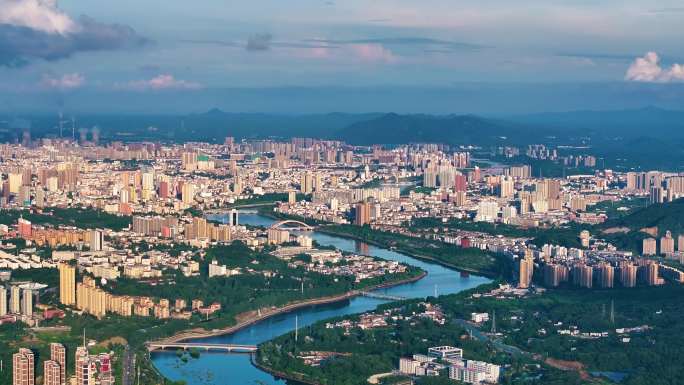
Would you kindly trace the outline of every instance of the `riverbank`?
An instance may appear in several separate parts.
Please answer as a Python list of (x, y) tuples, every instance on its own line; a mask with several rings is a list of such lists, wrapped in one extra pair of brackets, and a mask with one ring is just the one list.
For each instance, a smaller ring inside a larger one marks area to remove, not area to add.
[(340, 237), (350, 239), (383, 248), (390, 249), (420, 260), (441, 265), (441, 266), (461, 272), (478, 275), (494, 279), (499, 278), (497, 274), (491, 271), (482, 270), (469, 268), (453, 264), (431, 256), (417, 253), (411, 250), (386, 244), (382, 242), (366, 239), (362, 237), (347, 233), (342, 233), (326, 229), (326, 226), (320, 226), (316, 228), (316, 232)]
[(418, 281), (425, 277), (428, 273), (423, 271), (417, 276), (387, 283), (371, 286), (363, 290), (355, 290), (334, 296), (325, 297), (292, 303), (281, 307), (268, 309), (264, 312), (254, 311), (239, 314), (236, 318), (241, 321), (234, 325), (226, 328), (212, 330), (196, 329), (191, 329), (175, 334), (172, 336), (156, 342), (168, 342), (166, 343), (180, 342), (195, 339), (214, 337), (224, 335), (232, 334), (252, 325), (277, 315), (287, 313), (303, 308), (311, 306), (330, 304), (350, 299), (360, 295), (366, 291), (370, 291), (402, 285)]
[(250, 354), (250, 363), (256, 368), (277, 378), (286, 379), (284, 380), (293, 381), (301, 384), (310, 385), (323, 385), (319, 383), (305, 378), (302, 376), (295, 376), (294, 374), (290, 373), (281, 372), (259, 363), (257, 359), (255, 358), (256, 354)]
[(492, 271), (470, 268), (448, 262), (430, 255), (423, 254), (401, 247), (394, 246), (380, 241), (371, 240), (349, 233), (332, 231), (326, 227), (333, 226), (337, 226), (338, 224), (327, 222), (321, 222), (317, 220), (312, 220), (307, 218), (277, 213), (267, 210), (259, 209), (259, 215), (277, 220), (290, 219), (299, 220), (309, 224), (316, 225), (316, 232), (362, 242), (382, 248), (393, 250), (409, 256), (426, 262), (435, 263), (447, 268), (463, 272), (482, 276), (493, 279), (500, 278), (501, 274)]
[[(300, 309), (280, 309), (278, 315), (274, 311), (261, 315), (265, 321), (261, 319), (247, 322), (251, 319), (240, 318), (239, 323), (223, 330), (187, 330), (172, 336), (180, 340), (197, 339), (208, 336), (212, 341), (224, 341), (232, 343), (258, 345), (292, 331), (295, 324), (295, 314), (299, 315), (299, 325), (309, 325), (329, 318), (347, 314), (357, 314), (373, 310), (383, 301), (358, 295), (354, 298), (350, 295), (334, 298), (327, 298), (321, 302), (330, 303), (338, 300), (337, 304), (313, 306), (309, 303), (290, 304)], [(421, 270), (428, 272), (427, 276), (376, 285), (372, 289), (393, 286), (387, 290), (389, 294), (402, 298), (423, 298), (434, 295), (439, 286), (440, 294), (451, 294), (466, 290), (488, 281), (485, 277), (476, 276), (466, 277), (441, 264), (428, 262), (387, 249), (370, 246), (369, 255), (420, 267)], [(184, 368), (179, 368), (177, 361), (173, 355), (153, 353), (150, 357), (159, 373), (165, 377), (180, 380), (187, 380), (190, 385), (201, 385), (205, 383), (189, 377), (190, 372), (214, 372), (232, 376), (236, 383), (248, 383), (281, 384), (282, 380), (274, 381), (273, 377), (279, 373), (270, 374), (249, 363), (249, 356), (208, 355), (200, 360), (191, 360)], [(322, 245), (331, 246), (354, 253), (358, 253), (358, 246), (351, 237), (337, 236), (314, 232), (310, 236)], [(253, 226), (268, 227), (278, 220), (272, 215), (265, 216), (262, 212), (269, 212), (268, 208), (262, 208), (258, 214), (246, 214), (240, 221)], [(257, 311), (242, 316), (256, 318)], [(406, 285), (402, 282), (415, 281)], [(209, 382), (217, 385), (221, 382)], [(222, 220), (216, 216), (214, 220)], [(223, 336), (211, 337), (218, 334)]]

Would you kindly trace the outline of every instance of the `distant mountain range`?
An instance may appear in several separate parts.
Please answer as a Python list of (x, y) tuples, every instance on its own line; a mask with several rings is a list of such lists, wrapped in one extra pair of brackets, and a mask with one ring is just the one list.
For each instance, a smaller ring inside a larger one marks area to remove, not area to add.
[(652, 107), (638, 109), (603, 111), (581, 111), (546, 113), (509, 117), (508, 120), (541, 128), (559, 129), (567, 132), (594, 136), (629, 137), (650, 137), (668, 140), (673, 137), (678, 138), (684, 138), (684, 111), (668, 110)]
[[(341, 140), (354, 145), (395, 144), (422, 142), (442, 143), (454, 145), (469, 144), (485, 147), (507, 144), (523, 146), (529, 144), (561, 145), (576, 148), (576, 152), (589, 153), (606, 159), (605, 166), (623, 169), (632, 167), (653, 168), (684, 169), (684, 111), (645, 108), (619, 111), (583, 111), (512, 116), (495, 118), (472, 115), (437, 115), (382, 113), (365, 113), (361, 114), (341, 113), (298, 115), (246, 113), (230, 113), (215, 108), (204, 113), (185, 115), (93, 115), (77, 116), (76, 128), (99, 126), (103, 140), (148, 141), (158, 140), (223, 142), (227, 135), (238, 139), (310, 137)], [(28, 116), (33, 137), (54, 136), (58, 133), (57, 116)], [(23, 127), (14, 127), (15, 122), (27, 122), (14, 116), (0, 117), (0, 141), (14, 141), (20, 138)], [(70, 135), (70, 122), (67, 118), (65, 135)]]
[[(472, 115), (451, 115), (447, 116), (417, 115), (401, 115), (390, 113), (367, 120), (360, 121), (352, 124), (337, 133), (338, 137), (348, 143), (360, 145), (369, 145), (378, 143), (389, 144), (397, 144), (419, 142), (454, 144), (469, 144), (490, 145), (500, 143), (525, 143), (529, 141), (528, 135), (534, 133), (535, 129), (521, 124), (479, 117)], [(554, 135), (556, 130), (550, 130), (545, 133)]]

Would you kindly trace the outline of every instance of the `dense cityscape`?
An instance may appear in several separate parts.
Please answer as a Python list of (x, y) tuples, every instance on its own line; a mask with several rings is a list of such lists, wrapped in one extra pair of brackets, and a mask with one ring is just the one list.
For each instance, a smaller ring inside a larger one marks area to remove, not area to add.
[[(81, 137), (32, 139), (26, 130), (22, 143), (2, 145), (2, 236), (0, 304), (1, 325), (19, 324), (45, 344), (62, 333), (84, 336), (80, 345), (49, 342), (49, 358), (40, 367), (30, 346), (21, 346), (11, 355), (13, 384), (35, 384), (37, 377), (45, 384), (109, 384), (131, 375), (134, 360), (150, 360), (112, 343), (102, 345), (74, 329), (72, 317), (92, 317), (96, 320), (150, 318), (162, 323), (174, 319), (184, 326), (208, 320), (224, 328), (234, 326), (232, 306), (264, 316), (304, 299), (372, 294), (372, 288), (419, 279), (426, 275), (406, 264), (370, 256), (367, 249), (352, 253), (319, 244), (309, 235), (312, 231), (336, 233), (388, 246), (462, 270), (462, 274), (481, 274), (509, 282), (496, 294), (516, 298), (545, 295), (545, 290), (558, 288), (615, 289), (684, 284), (682, 227), (634, 226), (619, 219), (632, 213), (675, 204), (684, 193), (684, 174), (658, 171), (641, 172), (598, 169), (593, 155), (564, 156), (560, 150), (539, 145), (485, 149), (426, 144), (355, 146), (338, 141), (296, 137), (288, 141), (225, 139), (222, 144), (191, 142), (180, 144), (155, 142), (99, 144), (98, 131), (81, 130)], [(463, 347), (444, 345), (412, 353), (396, 362), (397, 377), (445, 376), (466, 383), (495, 383), (512, 368), (471, 358)], [(296, 296), (256, 306), (212, 292), (215, 288), (184, 289), (200, 280), (220, 283), (230, 279), (236, 282), (258, 279)], [(439, 304), (424, 303), (425, 313), (406, 316), (401, 309), (361, 314), (359, 321), (339, 321), (327, 327), (343, 328), (347, 336), (355, 329), (393, 328), (416, 317), (444, 325), (447, 317)], [(557, 177), (536, 176), (531, 165), (505, 162), (498, 154), (523, 153), (531, 160), (541, 157), (551, 163), (592, 168), (594, 172)], [(316, 368), (341, 355), (312, 349), (296, 356), (306, 364)], [(241, 224), (241, 217), (251, 212), (276, 219), (270, 227)], [(493, 323), (494, 313), (472, 312), (470, 325)], [(583, 337), (583, 330), (559, 329), (559, 334)], [(243, 249), (254, 255), (245, 259), (231, 257)], [(626, 330), (646, 332), (650, 326), (639, 325)], [(585, 338), (608, 337), (603, 333), (587, 333)], [(435, 252), (412, 251), (426, 244)], [(181, 334), (169, 343), (186, 341), (188, 336)], [(42, 333), (56, 333), (46, 341), (38, 335)], [(138, 348), (156, 349), (149, 341)], [(491, 264), (503, 264), (503, 269), (491, 270)], [(343, 280), (349, 285), (332, 288)]]
[(684, 385), (684, 111), (683, 10), (676, 0), (570, 1), (337, 0), (177, 1), (0, 0), (0, 385)]

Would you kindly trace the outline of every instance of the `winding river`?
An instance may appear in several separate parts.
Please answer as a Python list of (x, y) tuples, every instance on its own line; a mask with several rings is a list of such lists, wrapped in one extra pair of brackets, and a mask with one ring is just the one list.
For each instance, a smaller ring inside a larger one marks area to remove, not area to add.
[[(279, 379), (252, 366), (248, 355), (202, 352), (200, 357), (184, 363), (172, 352), (157, 352), (152, 355), (153, 363), (164, 376), (173, 380), (184, 380), (189, 385), (213, 385), (226, 384), (285, 385), (286, 381)], [(333, 245), (339, 249), (407, 263), (421, 268), (429, 273), (426, 277), (416, 282), (379, 290), (378, 292), (400, 297), (413, 298), (455, 293), (486, 283), (488, 279), (478, 276), (462, 277), (457, 271), (435, 264), (422, 261), (397, 252), (349, 239), (313, 232), (311, 237), (321, 245)], [(357, 297), (352, 299), (332, 304), (307, 307), (290, 313), (277, 315), (232, 334), (202, 339), (202, 341), (211, 342), (255, 345), (294, 330), (297, 321), (300, 328), (331, 317), (363, 312), (374, 309), (378, 305), (388, 301), (366, 297)], [(240, 213), (240, 223), (268, 227), (275, 221), (254, 213)]]

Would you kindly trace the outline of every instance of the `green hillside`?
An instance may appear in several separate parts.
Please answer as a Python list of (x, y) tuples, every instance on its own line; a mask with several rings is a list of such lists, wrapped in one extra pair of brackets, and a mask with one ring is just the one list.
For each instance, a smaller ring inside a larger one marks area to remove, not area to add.
[[(659, 237), (664, 235), (668, 230), (672, 232), (673, 237), (676, 239), (679, 234), (684, 234), (684, 198), (667, 203), (655, 204), (637, 210), (626, 216), (609, 220), (599, 227), (604, 231), (604, 237), (619, 248), (641, 252), (642, 240), (651, 236), (640, 230), (647, 228), (657, 227)], [(628, 228), (630, 232), (615, 232), (615, 229)]]

